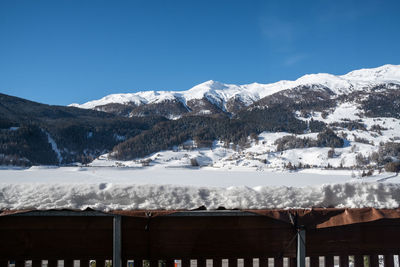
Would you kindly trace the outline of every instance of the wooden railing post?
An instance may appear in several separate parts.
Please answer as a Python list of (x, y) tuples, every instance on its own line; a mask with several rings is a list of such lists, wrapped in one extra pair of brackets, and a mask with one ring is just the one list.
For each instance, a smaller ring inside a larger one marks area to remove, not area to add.
[(25, 267), (25, 260), (16, 260), (15, 263), (15, 267)]

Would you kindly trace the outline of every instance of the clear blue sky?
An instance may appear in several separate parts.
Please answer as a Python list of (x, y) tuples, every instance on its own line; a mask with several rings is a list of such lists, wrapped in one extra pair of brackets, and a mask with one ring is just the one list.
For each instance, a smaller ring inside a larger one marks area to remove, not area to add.
[(347, 0), (295, 1), (201, 0), (164, 1), (58, 0), (0, 0), (0, 92), (50, 104), (80, 103), (99, 98), (111, 93), (132, 92), (143, 90), (185, 90), (197, 84), (211, 79), (223, 82), (241, 84), (254, 82), (269, 83), (284, 79), (295, 79), (307, 73), (327, 72), (335, 74), (343, 74), (354, 69), (379, 66), (385, 64), (400, 64), (400, 1), (355, 1)]

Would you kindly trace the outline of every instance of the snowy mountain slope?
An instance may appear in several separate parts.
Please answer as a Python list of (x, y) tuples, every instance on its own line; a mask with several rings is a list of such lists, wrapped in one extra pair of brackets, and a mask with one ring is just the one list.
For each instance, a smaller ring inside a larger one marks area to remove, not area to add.
[(386, 162), (389, 155), (385, 154), (385, 144), (398, 144), (395, 149), (400, 150), (400, 118), (388, 117), (365, 117), (360, 110), (358, 104), (354, 102), (343, 102), (327, 114), (315, 111), (305, 117), (300, 113), (296, 113), (297, 118), (308, 123), (313, 120), (321, 122), (333, 130), (335, 134), (344, 140), (343, 146), (334, 148), (327, 146), (313, 146), (307, 145), (279, 150), (277, 145), (283, 137), (293, 137), (299, 144), (304, 139), (314, 140), (318, 139), (319, 132), (306, 132), (302, 134), (296, 134), (285, 132), (264, 132), (256, 136), (248, 137), (247, 144), (241, 147), (233, 143), (229, 144), (216, 140), (210, 148), (198, 148), (195, 141), (190, 140), (170, 150), (159, 151), (146, 157), (124, 161), (112, 159), (108, 154), (102, 156), (92, 162), (90, 166), (120, 166), (141, 168), (147, 166), (169, 168), (185, 168), (193, 166), (210, 167), (215, 169), (230, 170), (250, 169), (255, 170), (286, 169), (289, 165), (295, 168), (319, 168), (362, 169), (368, 166), (375, 169), (382, 169), (382, 160)]
[[(377, 68), (356, 70), (347, 74), (338, 76), (324, 73), (305, 75), (294, 81), (281, 81), (269, 84), (263, 84), (255, 83), (242, 85), (226, 84), (211, 80), (197, 85), (186, 91), (149, 91), (125, 94), (113, 94), (100, 99), (81, 104), (70, 104), (73, 106), (88, 109), (99, 109), (99, 107), (115, 104), (131, 105), (133, 109), (139, 106), (152, 104), (155, 109), (154, 104), (161, 104), (167, 101), (175, 101), (180, 103), (186, 107), (187, 111), (182, 111), (180, 115), (190, 112), (198, 103), (198, 101), (208, 102), (224, 112), (233, 113), (233, 109), (229, 103), (235, 102), (240, 104), (244, 107), (248, 106), (266, 97), (282, 91), (308, 85), (316, 85), (328, 88), (336, 95), (348, 94), (355, 91), (365, 90), (381, 84), (400, 84), (400, 65), (385, 65)], [(204, 109), (204, 113), (197, 111), (200, 114), (211, 112)], [(176, 117), (180, 114), (173, 114), (169, 117)]]

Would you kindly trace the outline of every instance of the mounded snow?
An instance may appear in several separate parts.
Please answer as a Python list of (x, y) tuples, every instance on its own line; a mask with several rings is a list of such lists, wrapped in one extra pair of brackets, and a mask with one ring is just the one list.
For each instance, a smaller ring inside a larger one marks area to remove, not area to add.
[(400, 184), (392, 184), (400, 182), (398, 177), (387, 173), (364, 179), (351, 178), (349, 171), (336, 171), (310, 170), (292, 173), (286, 172), (228, 171), (220, 171), (209, 169), (172, 169), (158, 168), (140, 170), (133, 168), (65, 167), (33, 167), (25, 170), (1, 170), (0, 175), (0, 209), (26, 209), (30, 208), (41, 209), (62, 208), (83, 209), (89, 207), (102, 210), (121, 209), (192, 209), (203, 205), (210, 209), (219, 207), (248, 209), (277, 208), (346, 207), (361, 207), (394, 208), (400, 205)]

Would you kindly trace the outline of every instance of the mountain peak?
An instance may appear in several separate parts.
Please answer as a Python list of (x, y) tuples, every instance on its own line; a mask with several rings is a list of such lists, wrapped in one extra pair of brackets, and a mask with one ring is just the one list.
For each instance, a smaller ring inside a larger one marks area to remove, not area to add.
[(342, 77), (348, 79), (354, 80), (369, 81), (379, 81), (383, 82), (390, 81), (399, 81), (400, 79), (400, 65), (397, 65), (387, 64), (382, 66), (374, 68), (368, 68), (356, 70), (350, 72), (346, 74), (341, 76)]

